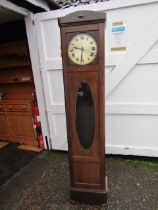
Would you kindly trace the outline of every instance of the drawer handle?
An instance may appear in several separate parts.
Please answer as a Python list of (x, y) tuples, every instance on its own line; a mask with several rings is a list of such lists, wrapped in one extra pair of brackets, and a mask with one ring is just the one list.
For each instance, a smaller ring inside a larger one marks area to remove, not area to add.
[(7, 107), (10, 109), (13, 107), (10, 105)]
[(22, 109), (26, 110), (24, 109), (28, 108), (24, 105), (22, 107)]

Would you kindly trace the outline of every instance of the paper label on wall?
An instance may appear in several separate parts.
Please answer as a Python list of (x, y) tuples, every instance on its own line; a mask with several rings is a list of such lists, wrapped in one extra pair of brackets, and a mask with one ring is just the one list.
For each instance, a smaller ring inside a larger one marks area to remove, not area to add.
[(114, 22), (112, 23), (111, 32), (111, 38), (112, 36), (111, 43), (111, 51), (125, 51), (126, 49), (126, 47), (124, 41), (124, 36), (126, 31), (126, 27), (124, 23), (122, 22)]

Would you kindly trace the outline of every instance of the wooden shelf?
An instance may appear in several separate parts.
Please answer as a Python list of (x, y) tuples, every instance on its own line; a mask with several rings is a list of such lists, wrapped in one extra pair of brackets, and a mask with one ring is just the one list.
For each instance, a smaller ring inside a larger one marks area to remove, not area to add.
[(9, 68), (20, 67), (25, 66), (29, 66), (30, 64), (30, 60), (27, 45), (26, 41), (18, 41), (20, 42), (16, 42), (5, 44), (0, 45), (0, 69)]
[(15, 67), (28, 67), (30, 65), (29, 62), (22, 63), (18, 63), (18, 64), (14, 62), (15, 63), (10, 62), (9, 64), (4, 63), (6, 64), (2, 64), (0, 61), (0, 71), (4, 69), (7, 69), (12, 70), (13, 68), (13, 71)]
[(32, 99), (33, 97), (32, 93), (34, 93), (35, 92), (34, 87), (33, 76), (32, 72), (27, 43), (26, 41), (19, 41), (17, 42), (9, 43), (0, 45), (0, 91), (4, 94), (4, 98), (11, 99)]
[(10, 84), (23, 83), (33, 83), (33, 81), (31, 80), (28, 80), (24, 81), (11, 81), (1, 82), (0, 80), (0, 85), (1, 85), (4, 84), (2, 85), (6, 84)]

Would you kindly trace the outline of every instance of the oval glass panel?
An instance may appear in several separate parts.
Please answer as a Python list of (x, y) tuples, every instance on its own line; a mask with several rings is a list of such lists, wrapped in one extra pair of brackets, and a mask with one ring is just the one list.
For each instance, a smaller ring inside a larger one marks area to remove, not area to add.
[(93, 99), (91, 90), (89, 85), (87, 81), (81, 81), (78, 88), (77, 92), (76, 105), (76, 127), (80, 143), (83, 147), (83, 148), (87, 149), (92, 145), (95, 129), (95, 113)]

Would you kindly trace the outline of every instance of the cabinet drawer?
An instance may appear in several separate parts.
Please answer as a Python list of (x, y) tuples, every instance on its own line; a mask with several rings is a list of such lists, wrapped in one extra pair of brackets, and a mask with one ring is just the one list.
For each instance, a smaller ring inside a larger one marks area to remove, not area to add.
[(5, 111), (5, 105), (4, 104), (0, 104), (0, 111)]
[(6, 107), (7, 111), (29, 111), (30, 107), (29, 109), (29, 104), (7, 104)]

